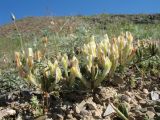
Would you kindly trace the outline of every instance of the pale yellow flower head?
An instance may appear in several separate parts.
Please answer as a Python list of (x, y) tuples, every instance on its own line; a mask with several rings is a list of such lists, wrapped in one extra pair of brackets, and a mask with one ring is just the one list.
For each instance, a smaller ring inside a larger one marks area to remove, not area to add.
[(33, 57), (33, 49), (32, 48), (28, 48), (28, 52), (27, 50), (28, 54), (28, 57)]
[(62, 77), (62, 73), (60, 68), (58, 66), (56, 69), (56, 82), (58, 82)]
[(20, 58), (20, 53), (19, 52), (15, 52), (15, 57), (16, 67), (19, 68), (23, 65), (22, 64)]
[(56, 69), (58, 66), (58, 62), (59, 61), (55, 60), (54, 65), (49, 59), (48, 62), (48, 66), (50, 70), (52, 76), (54, 74)]
[(65, 70), (66, 69), (68, 68), (68, 58), (67, 54), (64, 54), (61, 61), (62, 61), (62, 64)]
[(133, 39), (133, 37), (131, 33), (130, 32), (126, 32), (126, 38), (127, 38), (129, 43), (132, 43)]
[(80, 71), (78, 59), (74, 56), (73, 55), (72, 62), (72, 66), (70, 70), (71, 74), (79, 78), (83, 77), (82, 76)]

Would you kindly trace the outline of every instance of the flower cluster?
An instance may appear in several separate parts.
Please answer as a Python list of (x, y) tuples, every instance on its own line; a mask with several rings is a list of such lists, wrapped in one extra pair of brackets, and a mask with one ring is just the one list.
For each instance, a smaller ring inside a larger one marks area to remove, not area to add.
[[(70, 87), (73, 87), (76, 80), (80, 80), (83, 85), (88, 88), (92, 89), (100, 85), (101, 82), (109, 75), (113, 75), (116, 69), (119, 65), (124, 65), (132, 59), (135, 53), (135, 49), (133, 46), (133, 37), (130, 32), (126, 32), (126, 34), (122, 34), (118, 37), (111, 40), (109, 40), (108, 35), (104, 35), (103, 39), (100, 43), (96, 43), (94, 38), (96, 37), (92, 36), (90, 42), (86, 44), (81, 48), (82, 54), (78, 57), (74, 56), (70, 59), (69, 58), (67, 54), (62, 55), (59, 59), (55, 60), (54, 61), (53, 63), (42, 55), (41, 51), (37, 50), (38, 51), (33, 52), (32, 48), (28, 48), (27, 52), (23, 54), (18, 53), (20, 52), (15, 52), (16, 65), (20, 72), (21, 76), (25, 78), (32, 84), (44, 90), (43, 86), (43, 84), (47, 82), (48, 88), (58, 83), (62, 80), (66, 80), (69, 84)], [(84, 63), (81, 63), (79, 58), (80, 57), (84, 59)], [(37, 73), (42, 73), (43, 77), (38, 77)], [(37, 63), (41, 63), (44, 67), (39, 67)], [(48, 40), (45, 37), (45, 47)], [(81, 69), (85, 69), (85, 72), (81, 72), (84, 71)]]

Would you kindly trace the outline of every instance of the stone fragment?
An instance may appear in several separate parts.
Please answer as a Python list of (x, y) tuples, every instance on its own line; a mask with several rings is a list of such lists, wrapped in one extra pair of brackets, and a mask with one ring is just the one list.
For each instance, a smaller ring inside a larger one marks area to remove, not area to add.
[(149, 94), (148, 90), (147, 89), (143, 89), (143, 93), (145, 94)]
[(145, 101), (147, 100), (140, 100), (139, 103), (141, 106), (145, 106), (147, 102)]
[(81, 110), (80, 113), (82, 116), (89, 116), (90, 114), (90, 112), (86, 110)]
[(80, 110), (78, 106), (75, 106), (74, 108), (74, 112), (78, 114), (80, 113)]
[(147, 111), (146, 113), (149, 118), (149, 120), (154, 118), (155, 114), (155, 113), (151, 111)]
[(93, 116), (97, 119), (99, 119), (103, 116), (101, 116), (102, 112), (98, 109), (93, 112)]
[(159, 94), (155, 91), (151, 91), (151, 99), (154, 100), (158, 100), (159, 98)]
[(137, 95), (134, 96), (138, 99), (136, 100), (142, 100), (143, 98), (137, 94)]
[(87, 107), (88, 105), (88, 109), (91, 110), (96, 110), (97, 109), (97, 105), (93, 102), (89, 101), (91, 102), (87, 102), (86, 105)]
[(57, 119), (60, 120), (64, 120), (64, 118), (61, 114), (57, 114)]
[(121, 97), (122, 101), (125, 101), (129, 103), (131, 102), (131, 98), (130, 97), (126, 95), (122, 95)]
[(110, 104), (109, 104), (106, 109), (103, 115), (104, 117), (109, 115), (113, 113), (115, 113), (115, 111)]

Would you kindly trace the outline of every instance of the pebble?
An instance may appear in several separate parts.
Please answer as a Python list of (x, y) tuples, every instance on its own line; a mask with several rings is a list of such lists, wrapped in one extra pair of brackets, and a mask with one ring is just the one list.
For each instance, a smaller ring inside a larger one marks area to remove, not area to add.
[(147, 112), (147, 108), (142, 108), (139, 110), (143, 113)]
[(149, 119), (149, 120), (154, 118), (155, 114), (155, 113), (151, 111), (147, 111), (146, 114), (148, 115)]
[(64, 118), (61, 114), (57, 114), (57, 116), (58, 120), (64, 120)]
[(84, 116), (89, 116), (90, 114), (90, 112), (86, 110), (82, 110), (81, 109), (80, 114)]
[(89, 110), (96, 110), (97, 108), (97, 107), (96, 103), (92, 102), (88, 102), (86, 105), (88, 106)]
[(129, 103), (131, 102), (131, 98), (130, 97), (126, 95), (122, 95), (121, 98), (123, 102), (123, 100)]
[(100, 119), (101, 117), (102, 112), (98, 109), (93, 112), (93, 116), (97, 119)]
[(142, 105), (145, 105), (146, 103), (146, 101), (145, 100), (141, 100), (138, 102)]
[(75, 106), (74, 108), (74, 112), (78, 114), (80, 113), (80, 111), (79, 107)]
[(147, 89), (143, 89), (143, 93), (148, 95), (149, 93)]
[(132, 93), (127, 91), (125, 92), (127, 96), (128, 95), (130, 97), (132, 97)]

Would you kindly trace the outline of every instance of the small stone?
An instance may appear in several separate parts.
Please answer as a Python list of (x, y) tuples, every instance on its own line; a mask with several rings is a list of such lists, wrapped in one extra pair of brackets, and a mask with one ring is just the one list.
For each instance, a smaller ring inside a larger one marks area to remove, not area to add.
[(151, 111), (147, 111), (146, 114), (148, 115), (149, 119), (153, 119), (155, 115), (155, 113)]
[(89, 116), (90, 115), (89, 111), (85, 110), (81, 110), (80, 113), (81, 115), (85, 116)]
[(136, 120), (133, 116), (129, 116), (129, 120)]
[(157, 116), (160, 117), (160, 113), (156, 113)]
[(78, 106), (75, 106), (74, 108), (74, 112), (79, 114), (80, 112), (80, 108), (79, 110)]
[(131, 102), (131, 98), (130, 97), (126, 95), (122, 95), (121, 97), (122, 101), (125, 101), (129, 103)]
[(147, 89), (143, 89), (143, 93), (145, 94), (149, 94), (148, 90)]
[(106, 115), (105, 120), (111, 120), (111, 119), (108, 115), (107, 117)]
[(143, 106), (144, 105), (147, 103), (145, 100), (140, 100), (139, 103), (140, 104)]
[(143, 113), (147, 112), (147, 108), (142, 108), (139, 110)]
[(96, 110), (97, 109), (97, 105), (93, 102), (88, 102), (86, 105), (88, 106), (89, 110)]
[(44, 120), (54, 120), (51, 118), (47, 118)]
[(80, 110), (84, 109), (85, 105), (86, 105), (86, 101), (84, 99), (82, 102), (76, 105), (79, 109)]
[(73, 119), (73, 118), (72, 114), (68, 114), (67, 117), (67, 119)]
[(136, 100), (142, 100), (142, 96), (141, 98), (138, 94), (134, 96), (138, 99)]
[(111, 105), (109, 104), (106, 109), (103, 115), (103, 117), (107, 116), (113, 113), (115, 113), (115, 111)]
[(143, 108), (139, 105), (136, 105), (136, 109), (138, 109), (138, 110)]
[(134, 110), (135, 114), (139, 116), (143, 114), (142, 113), (140, 110), (135, 110), (135, 112)]
[(60, 120), (64, 120), (64, 118), (61, 114), (57, 114), (57, 119)]
[(159, 94), (155, 91), (151, 91), (151, 99), (154, 100), (158, 100), (159, 98)]
[(158, 90), (157, 87), (154, 87), (154, 90), (157, 91)]
[(125, 92), (127, 96), (128, 95), (130, 97), (132, 97), (132, 93), (127, 91)]
[(65, 105), (60, 108), (64, 111), (68, 110), (67, 109), (67, 106)]
[(102, 111), (101, 113), (99, 109), (98, 109), (93, 112), (93, 116), (97, 119), (100, 119), (101, 117)]

